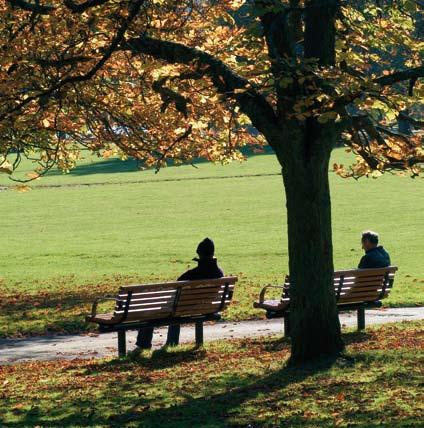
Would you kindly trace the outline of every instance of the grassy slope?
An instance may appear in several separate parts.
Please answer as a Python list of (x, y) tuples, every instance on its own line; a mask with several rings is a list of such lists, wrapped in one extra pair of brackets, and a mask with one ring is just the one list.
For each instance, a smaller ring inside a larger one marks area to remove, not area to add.
[[(0, 192), (0, 232), (3, 244), (0, 248), (0, 293), (7, 295), (1, 302), (0, 335), (42, 331), (46, 329), (74, 331), (82, 328), (81, 313), (88, 309), (88, 303), (94, 296), (113, 291), (118, 284), (134, 281), (168, 280), (174, 278), (188, 267), (198, 241), (208, 235), (215, 240), (220, 263), (227, 273), (238, 274), (241, 280), (236, 295), (236, 302), (225, 315), (230, 318), (245, 318), (259, 315), (250, 305), (264, 284), (279, 282), (287, 270), (286, 217), (281, 179), (278, 175), (279, 168), (272, 154), (249, 158), (248, 162), (221, 167), (203, 163), (197, 169), (187, 166), (165, 169), (156, 175), (151, 171), (131, 171), (135, 164), (109, 160), (105, 164), (83, 165), (70, 175), (53, 174), (35, 183), (34, 190), (26, 193)], [(401, 267), (394, 289), (387, 303), (393, 305), (424, 304), (423, 233), (424, 191), (420, 180), (388, 176), (376, 180), (364, 179), (357, 182), (341, 179), (331, 174), (335, 263), (336, 268), (354, 267), (360, 259), (359, 232), (370, 227), (379, 231), (394, 263)], [(36, 188), (41, 185), (67, 185), (84, 184), (92, 182), (116, 184), (54, 188)], [(347, 155), (339, 150), (335, 155), (337, 161), (347, 161)], [(21, 292), (38, 293), (22, 302)], [(245, 176), (223, 179), (217, 177)]]
[(212, 343), (200, 350), (184, 347), (144, 355), (133, 361), (104, 360), (43, 362), (0, 367), (0, 396), (2, 400), (1, 427), (31, 427), (38, 426), (61, 427), (93, 426), (98, 427), (198, 427), (207, 428), (230, 427), (376, 427), (420, 427), (424, 417), (422, 378), (424, 335), (422, 322), (390, 325), (361, 334), (355, 333), (345, 335), (348, 353), (355, 359), (354, 363), (317, 366), (299, 370), (285, 368), (284, 364), (289, 352), (289, 344), (276, 339), (262, 339)]

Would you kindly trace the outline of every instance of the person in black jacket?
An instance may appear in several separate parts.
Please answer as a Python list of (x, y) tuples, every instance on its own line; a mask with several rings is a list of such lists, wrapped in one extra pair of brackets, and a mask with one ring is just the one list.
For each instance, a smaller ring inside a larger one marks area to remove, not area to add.
[(178, 281), (194, 280), (209, 279), (213, 279), (220, 278), (224, 276), (222, 269), (217, 265), (217, 260), (214, 256), (214, 252), (215, 250), (213, 241), (209, 238), (205, 238), (198, 246), (196, 251), (199, 257), (192, 259), (198, 262), (198, 266), (196, 268), (189, 270), (183, 274), (178, 278)]
[[(189, 270), (181, 275), (178, 279), (178, 281), (186, 281), (206, 279), (214, 279), (223, 277), (224, 273), (218, 265), (217, 260), (214, 256), (215, 249), (213, 241), (208, 238), (206, 238), (198, 244), (197, 251), (198, 257), (193, 259), (199, 264), (196, 268)], [(147, 327), (139, 330), (136, 343), (138, 349), (149, 349), (152, 347), (153, 327)], [(172, 346), (178, 344), (180, 332), (180, 325), (169, 325), (166, 345)]]
[(378, 246), (379, 237), (377, 233), (372, 231), (367, 231), (362, 233), (362, 240), (361, 238), (362, 247), (365, 251), (365, 255), (361, 259), (359, 263), (358, 268), (362, 269), (375, 268), (380, 268), (390, 266), (390, 257), (386, 250), (382, 246)]

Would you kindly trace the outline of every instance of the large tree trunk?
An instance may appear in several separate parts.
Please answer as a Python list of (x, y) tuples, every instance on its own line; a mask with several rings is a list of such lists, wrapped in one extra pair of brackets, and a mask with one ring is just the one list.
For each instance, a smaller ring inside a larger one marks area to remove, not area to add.
[(297, 364), (327, 356), (338, 356), (343, 349), (343, 345), (333, 286), (333, 264), (330, 193), (328, 175), (329, 158), (331, 153), (333, 134), (319, 137), (319, 125), (315, 123), (306, 133), (296, 131), (291, 133), (291, 150), (279, 157), (283, 165), (282, 172), (286, 195), (288, 223), (290, 289), (290, 333), (292, 344), (291, 363)]

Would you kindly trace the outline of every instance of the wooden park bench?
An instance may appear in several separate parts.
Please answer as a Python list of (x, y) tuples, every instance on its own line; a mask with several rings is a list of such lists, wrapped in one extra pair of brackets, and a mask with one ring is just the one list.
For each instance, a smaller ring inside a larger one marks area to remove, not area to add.
[[(334, 272), (334, 289), (339, 312), (344, 311), (357, 310), (357, 327), (359, 331), (365, 328), (365, 309), (372, 308), (381, 307), (381, 300), (388, 296), (393, 285), (395, 273), (398, 267), (390, 266), (385, 268), (344, 270)], [(290, 280), (287, 276), (283, 286), (277, 286), (269, 285), (262, 289), (258, 301), (252, 305), (256, 308), (265, 309), (267, 318), (284, 317), (284, 335), (289, 336), (290, 288)], [(277, 288), (282, 289), (282, 295), (280, 299), (276, 300), (265, 300), (266, 291), (270, 288)]]
[[(92, 307), (92, 314), (86, 317), (86, 321), (99, 324), (99, 332), (107, 332), (116, 331), (118, 335), (118, 352), (120, 357), (126, 356), (126, 331), (146, 327), (156, 327), (177, 324), (195, 323), (195, 339), (198, 346), (203, 345), (203, 325), (204, 321), (220, 320), (220, 314), (232, 300), (233, 292), (237, 277), (225, 277), (217, 279), (169, 282), (163, 283), (122, 286), (115, 298), (104, 298), (96, 299)], [(115, 308), (113, 313), (97, 314), (98, 303), (107, 300), (115, 300)]]

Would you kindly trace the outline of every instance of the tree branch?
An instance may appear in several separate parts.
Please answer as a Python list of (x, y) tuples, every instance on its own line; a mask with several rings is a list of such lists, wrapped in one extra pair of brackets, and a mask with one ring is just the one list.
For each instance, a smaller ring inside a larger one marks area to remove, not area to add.
[(90, 8), (101, 5), (109, 1), (110, 0), (87, 0), (86, 2), (78, 4), (71, 0), (64, 0), (64, 5), (74, 13), (81, 13)]
[[(404, 169), (411, 168), (415, 165), (420, 164), (424, 162), (424, 156), (415, 150), (417, 144), (407, 137), (407, 136), (390, 129), (379, 125), (374, 124), (370, 117), (366, 115), (360, 115), (358, 116), (349, 116), (345, 118), (346, 127), (349, 131), (353, 138), (350, 144), (348, 143), (356, 153), (362, 157), (371, 169), (385, 170)], [(408, 154), (403, 159), (399, 159), (391, 154), (392, 150), (391, 145), (388, 145), (383, 134), (396, 139), (398, 143), (408, 148)], [(375, 142), (384, 150), (374, 153), (370, 146), (371, 141)]]
[(14, 7), (22, 9), (26, 11), (33, 12), (39, 14), (48, 14), (56, 8), (52, 6), (41, 5), (37, 2), (35, 3), (31, 3), (24, 0), (7, 0), (9, 4), (13, 6)]
[(413, 68), (400, 71), (384, 76), (379, 77), (373, 80), (374, 82), (379, 84), (382, 86), (388, 86), (402, 81), (424, 77), (424, 65), (419, 67)]
[(404, 120), (408, 122), (413, 126), (417, 128), (424, 128), (424, 121), (420, 120), (417, 120), (411, 117), (407, 114), (401, 111), (399, 114), (399, 117)]
[[(45, 5), (41, 5), (37, 0), (34, 4), (25, 0), (7, 0), (9, 4), (15, 7), (22, 9), (26, 11), (33, 12), (42, 15), (48, 14), (57, 8), (55, 6)], [(72, 0), (64, 0), (63, 2), (66, 7), (74, 13), (81, 13), (90, 8), (101, 5), (108, 2), (110, 0), (88, 0), (85, 2), (80, 4), (76, 3)]]
[(187, 105), (190, 101), (185, 97), (173, 90), (164, 86), (168, 78), (164, 77), (154, 82), (153, 81), (152, 89), (160, 94), (163, 103), (161, 109), (162, 114), (167, 108), (172, 101), (175, 105), (176, 109), (180, 112), (187, 118)]
[(35, 59), (35, 62), (42, 66), (43, 67), (50, 67), (59, 68), (70, 65), (74, 65), (85, 62), (88, 62), (92, 60), (90, 57), (84, 56), (73, 56), (75, 57), (63, 58), (58, 60), (40, 59)]
[(128, 39), (120, 45), (122, 48), (140, 54), (145, 54), (172, 64), (196, 64), (199, 71), (213, 79), (219, 92), (229, 95), (237, 89), (247, 89), (250, 85), (248, 80), (240, 76), (231, 70), (225, 63), (204, 51), (175, 42), (167, 41), (146, 36)]
[(20, 110), (31, 102), (38, 99), (49, 96), (68, 84), (82, 82), (90, 80), (101, 68), (105, 64), (124, 38), (126, 32), (130, 24), (137, 15), (141, 7), (145, 0), (136, 0), (129, 8), (129, 15), (118, 29), (109, 46), (106, 50), (101, 59), (86, 73), (82, 75), (70, 76), (60, 81), (49, 88), (25, 99), (7, 112), (1, 115), (0, 116), (0, 120), (4, 119), (9, 115)]
[[(409, 80), (415, 82), (419, 78), (424, 77), (424, 65), (419, 67), (413, 68), (401, 71), (395, 72), (386, 76), (380, 76), (372, 81), (382, 86), (389, 86), (402, 81)], [(367, 87), (363, 87), (363, 88), (353, 93), (343, 95), (339, 97), (335, 100), (335, 104), (337, 107), (341, 107), (351, 103), (356, 99), (361, 96), (368, 91)], [(409, 93), (411, 93), (411, 87), (409, 87)]]
[(247, 79), (237, 74), (222, 61), (207, 52), (178, 43), (154, 38), (145, 35), (138, 38), (132, 38), (127, 40), (121, 44), (122, 49), (129, 50), (134, 53), (141, 54), (145, 54), (172, 64), (185, 64), (197, 65), (196, 70), (206, 76), (210, 77), (218, 92), (237, 101), (241, 109), (251, 120), (254, 126), (262, 133), (269, 136), (271, 131), (276, 128), (277, 118), (273, 109), (262, 94), (255, 90)]

